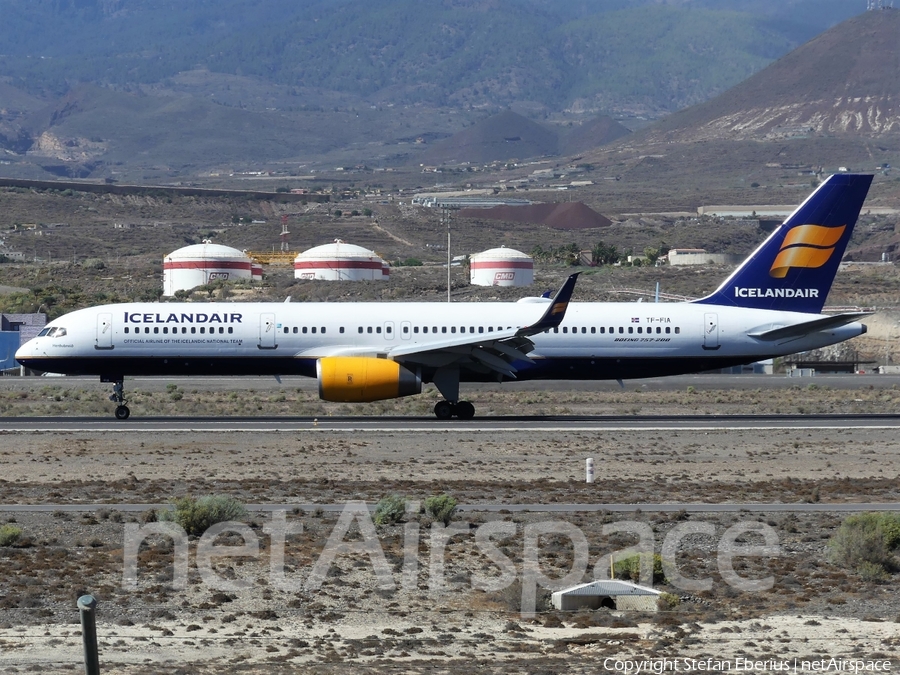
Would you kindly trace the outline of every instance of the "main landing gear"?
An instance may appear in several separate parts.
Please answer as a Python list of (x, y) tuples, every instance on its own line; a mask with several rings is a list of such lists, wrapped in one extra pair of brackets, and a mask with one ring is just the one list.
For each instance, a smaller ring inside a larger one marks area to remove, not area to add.
[(113, 392), (109, 397), (109, 399), (117, 404), (115, 412), (115, 417), (120, 420), (126, 420), (130, 415), (130, 410), (126, 404), (127, 402), (124, 395), (124, 380), (114, 380)]
[(473, 404), (467, 401), (449, 402), (451, 401), (442, 400), (437, 403), (434, 408), (434, 413), (437, 418), (441, 420), (447, 420), (453, 417), (463, 420), (468, 420), (473, 418), (475, 414), (475, 409)]

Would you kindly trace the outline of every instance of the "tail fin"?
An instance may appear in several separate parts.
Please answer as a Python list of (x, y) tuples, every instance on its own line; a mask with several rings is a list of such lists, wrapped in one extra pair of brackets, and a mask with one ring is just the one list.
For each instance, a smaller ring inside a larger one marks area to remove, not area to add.
[(827, 179), (710, 295), (695, 301), (699, 303), (765, 309), (817, 313), (821, 311), (872, 181), (873, 175), (849, 174), (834, 174)]

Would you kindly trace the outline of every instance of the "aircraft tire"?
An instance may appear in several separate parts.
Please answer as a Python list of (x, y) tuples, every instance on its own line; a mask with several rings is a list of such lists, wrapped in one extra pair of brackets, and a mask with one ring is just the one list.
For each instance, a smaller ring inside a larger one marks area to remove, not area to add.
[(453, 417), (455, 410), (455, 406), (448, 401), (443, 400), (434, 405), (434, 415), (440, 420), (448, 420)]
[(467, 401), (459, 401), (456, 406), (456, 416), (462, 420), (469, 420), (475, 417), (475, 408), (473, 404)]
[(130, 414), (130, 410), (126, 405), (122, 405), (117, 407), (115, 411), (115, 415), (116, 419), (121, 420), (125, 420), (129, 418)]

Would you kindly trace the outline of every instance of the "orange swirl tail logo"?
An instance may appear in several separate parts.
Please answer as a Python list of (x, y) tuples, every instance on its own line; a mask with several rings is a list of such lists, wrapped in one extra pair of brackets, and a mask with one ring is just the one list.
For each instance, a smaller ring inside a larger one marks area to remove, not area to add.
[(835, 245), (840, 239), (846, 229), (846, 225), (838, 227), (828, 227), (816, 225), (802, 225), (792, 228), (786, 235), (779, 252), (770, 269), (770, 276), (776, 278), (784, 278), (790, 268), (819, 268), (827, 262), (835, 250)]

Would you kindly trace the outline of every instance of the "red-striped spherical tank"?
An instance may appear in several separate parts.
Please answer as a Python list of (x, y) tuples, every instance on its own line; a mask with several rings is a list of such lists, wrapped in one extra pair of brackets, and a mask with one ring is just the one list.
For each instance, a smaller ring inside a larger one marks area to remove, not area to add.
[(389, 280), (389, 269), (385, 261), (374, 252), (359, 246), (348, 244), (338, 239), (332, 243), (312, 248), (299, 254), (294, 261), (295, 278), (302, 279), (334, 280), (338, 281), (351, 280)]
[(173, 252), (164, 257), (164, 296), (174, 296), (178, 290), (187, 290), (219, 280), (232, 281), (242, 279), (252, 279), (252, 264), (250, 258), (241, 251), (230, 247), (208, 243), (203, 243), (184, 247)]
[(484, 251), (470, 256), (470, 283), (474, 285), (487, 286), (527, 286), (533, 284), (533, 259), (529, 255), (510, 248), (501, 247)]

